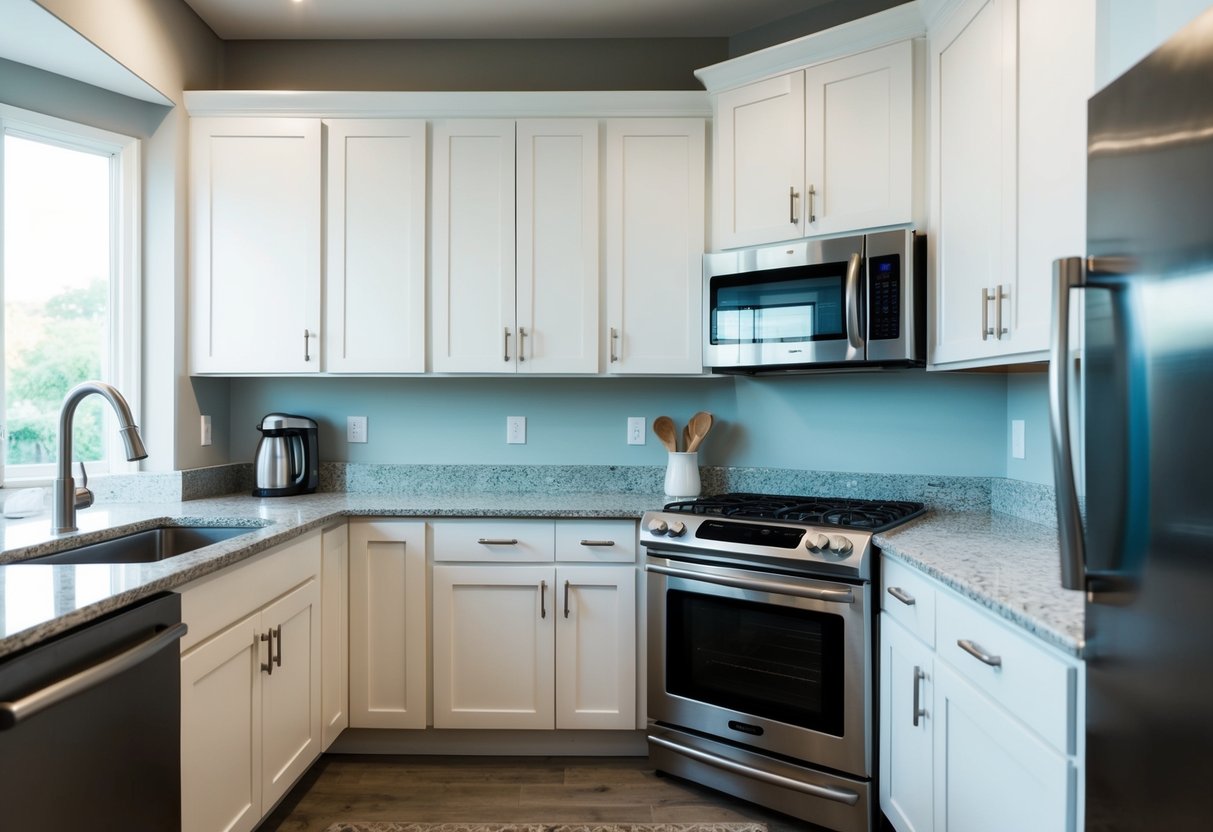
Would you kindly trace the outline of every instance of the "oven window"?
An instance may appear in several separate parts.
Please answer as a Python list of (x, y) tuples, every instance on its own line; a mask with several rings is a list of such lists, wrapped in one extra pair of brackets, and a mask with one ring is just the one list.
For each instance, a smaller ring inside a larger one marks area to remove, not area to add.
[(843, 313), (845, 275), (847, 263), (843, 262), (786, 268), (754, 273), (713, 277), (710, 282), (711, 327), (711, 344), (785, 343), (839, 339), (845, 337)]
[(843, 736), (843, 661), (844, 621), (838, 616), (789, 607), (672, 590), (667, 592), (666, 687), (670, 694), (837, 736)]

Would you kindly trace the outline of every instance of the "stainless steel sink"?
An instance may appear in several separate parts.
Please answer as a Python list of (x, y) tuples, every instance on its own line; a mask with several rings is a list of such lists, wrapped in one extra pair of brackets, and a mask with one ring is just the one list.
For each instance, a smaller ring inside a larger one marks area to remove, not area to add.
[(208, 545), (257, 531), (261, 527), (251, 526), (226, 527), (194, 526), (163, 526), (22, 561), (28, 564), (118, 564), (151, 563), (195, 550)]

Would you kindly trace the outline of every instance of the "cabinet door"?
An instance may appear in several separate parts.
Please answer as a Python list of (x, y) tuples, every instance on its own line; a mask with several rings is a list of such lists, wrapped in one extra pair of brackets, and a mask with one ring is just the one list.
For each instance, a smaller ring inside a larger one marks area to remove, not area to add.
[(279, 118), (197, 118), (191, 120), (190, 191), (190, 341), (193, 373), (311, 373), (320, 370), (321, 186), (321, 129), (319, 120)]
[(434, 728), (501, 728), (550, 729), (554, 727), (554, 626), (558, 611), (555, 603), (554, 570), (551, 566), (433, 566), (433, 609)]
[(184, 653), (181, 658), (182, 727), (181, 732), (182, 832), (249, 832), (260, 822), (262, 813), (262, 754), (261, 665), (268, 651), (260, 642), (260, 616), (255, 614), (233, 624), (219, 634)]
[(636, 617), (635, 598), (636, 570), (630, 566), (558, 566), (556, 572), (556, 588), (560, 602), (556, 630), (556, 729), (630, 729), (635, 725), (636, 703)]
[(804, 215), (806, 235), (826, 234), (911, 222), (914, 160), (913, 123), (914, 106), (913, 45), (909, 40), (814, 66), (805, 71), (807, 175)]
[(714, 180), (714, 218), (712, 248), (723, 249), (803, 237), (803, 192), (805, 177), (805, 123), (804, 72), (798, 71), (721, 93), (716, 99), (716, 164)]
[(880, 615), (881, 646), (880, 651), (879, 731), (880, 741), (880, 807), (899, 832), (929, 832), (933, 823), (933, 705), (933, 655), (930, 649), (897, 623), (887, 613)]
[(980, 830), (984, 832), (1073, 832), (1076, 815), (1077, 776), (1073, 764), (960, 676), (941, 660), (935, 664), (934, 733), (934, 807), (936, 832)]
[(425, 728), (427, 719), (426, 651), (428, 640), (425, 575), (426, 563), (426, 526), (420, 522), (380, 521), (357, 521), (350, 523), (350, 726), (370, 728)]
[(262, 808), (267, 809), (277, 802), (320, 754), (322, 740), (321, 717), (321, 656), (320, 615), (321, 593), (319, 580), (311, 579), (264, 609), (261, 616), (261, 629), (270, 632), (274, 655), (269, 661), (273, 668), (262, 680)]
[(606, 369), (613, 374), (696, 374), (702, 372), (702, 256), (705, 249), (705, 125), (700, 119), (616, 119), (606, 122), (606, 213), (605, 229), (607, 297)]
[(325, 120), (327, 173), (326, 216), (325, 371), (348, 373), (388, 373), (425, 372), (425, 293), (426, 122), (415, 120), (387, 119), (347, 120)]
[[(1016, 273), (1016, 155), (1017, 13), (1015, 0), (967, 0), (930, 35), (933, 92), (932, 137), (932, 246), (934, 286), (932, 310), (930, 362), (935, 365), (997, 357), (1001, 352), (998, 304), (993, 300), (983, 303), (983, 291), (992, 296), (1012, 291)], [(1009, 330), (1009, 321), (1004, 315), (1000, 325)]]
[(326, 750), (349, 723), (349, 551), (347, 526), (343, 524), (335, 528), (324, 531), (322, 539), (321, 605), (322, 639), (321, 661), (322, 677), (321, 707), (322, 711), (322, 749)]
[(598, 121), (587, 119), (561, 119), (557, 120), (524, 120), (517, 123), (516, 301), (518, 336), (518, 368), (520, 372), (546, 373), (594, 373), (598, 372), (599, 207)]
[(431, 361), (434, 372), (516, 372), (518, 354), (515, 315), (515, 124), (511, 120), (469, 120), (436, 121), (433, 126), (432, 317)]

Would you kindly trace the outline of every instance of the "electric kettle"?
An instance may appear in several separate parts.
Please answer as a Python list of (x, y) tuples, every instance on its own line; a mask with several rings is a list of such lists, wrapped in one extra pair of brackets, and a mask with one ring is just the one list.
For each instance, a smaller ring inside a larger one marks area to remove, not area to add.
[(318, 427), (316, 421), (306, 417), (282, 413), (272, 413), (265, 416), (257, 427), (262, 435), (257, 447), (255, 458), (255, 486), (251, 495), (258, 497), (288, 496), (315, 492), (318, 486)]

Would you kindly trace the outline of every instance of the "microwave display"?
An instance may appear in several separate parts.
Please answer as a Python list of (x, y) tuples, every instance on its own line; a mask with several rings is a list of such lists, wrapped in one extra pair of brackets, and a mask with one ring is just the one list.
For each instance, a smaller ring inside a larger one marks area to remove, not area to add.
[(845, 337), (843, 314), (846, 262), (792, 267), (763, 271), (761, 280), (755, 280), (754, 274), (715, 276), (711, 281), (711, 303), (710, 336), (712, 344), (784, 343), (841, 339)]

